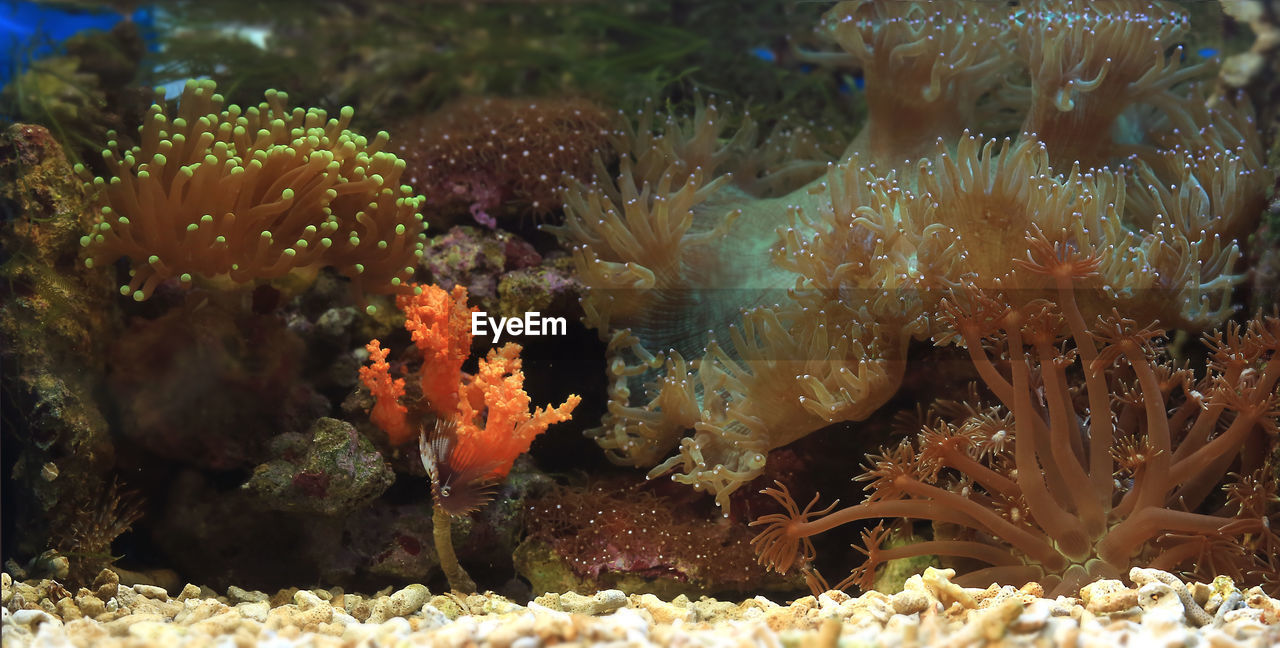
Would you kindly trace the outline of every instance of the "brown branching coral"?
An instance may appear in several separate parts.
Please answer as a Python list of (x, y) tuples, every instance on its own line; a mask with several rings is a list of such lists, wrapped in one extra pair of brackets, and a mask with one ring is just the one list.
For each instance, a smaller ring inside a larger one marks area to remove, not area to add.
[[(906, 518), (934, 522), (934, 539), (889, 549), (880, 547), (881, 531), (864, 534), (866, 560), (848, 582), (870, 589), (877, 565), (894, 558), (934, 554), (971, 560), (986, 566), (963, 576), (973, 584), (1040, 582), (1064, 594), (1096, 578), (1118, 578), (1135, 563), (1165, 570), (1183, 569), (1205, 579), (1223, 573), (1242, 580), (1274, 579), (1278, 568), (1274, 523), (1280, 519), (1273, 468), (1265, 463), (1265, 446), (1276, 438), (1280, 403), (1280, 317), (1259, 317), (1205, 337), (1211, 353), (1208, 372), (1200, 381), (1163, 360), (1159, 342), (1162, 331), (1113, 314), (1087, 326), (1077, 299), (1077, 283), (1097, 273), (1102, 260), (1074, 249), (1064, 231), (1051, 240), (1041, 233), (1032, 238), (1023, 270), (1049, 278), (1057, 287), (1056, 304), (1040, 301), (1012, 308), (1003, 297), (979, 293), (945, 302), (947, 336), (959, 338), (1005, 417), (978, 412), (958, 422), (937, 418), (915, 437), (884, 453), (870, 455), (862, 479), (869, 493), (862, 503), (836, 511), (797, 507), (784, 485), (766, 491), (785, 508), (754, 523), (765, 528), (755, 540), (762, 561), (782, 571), (814, 558), (811, 537), (845, 523), (878, 518)], [(1221, 484), (1224, 497), (1212, 497)]]
[[(725, 506), (734, 490), (760, 473), (767, 452), (832, 422), (863, 419), (891, 397), (901, 382), (909, 341), (942, 334), (943, 306), (960, 286), (975, 286), (1001, 296), (995, 307), (1024, 309), (1057, 296), (1056, 280), (1018, 265), (1032, 251), (1025, 239), (1047, 231), (1097, 265), (1077, 279), (1078, 307), (1088, 322), (1117, 308), (1136, 320), (1203, 332), (1232, 313), (1231, 291), (1239, 281), (1240, 240), (1255, 226), (1269, 183), (1250, 109), (1226, 98), (1206, 99), (1190, 81), (1211, 73), (1205, 65), (1183, 64), (1175, 48), (1187, 22), (1169, 3), (1044, 1), (1009, 8), (990, 3), (864, 2), (836, 4), (824, 21), (825, 29), (863, 72), (871, 118), (844, 158), (809, 183), (785, 193), (755, 176), (761, 165), (748, 163), (755, 130), (726, 131), (724, 115), (712, 105), (699, 106), (689, 125), (642, 123), (620, 152), (619, 175), (574, 187), (566, 197), (566, 222), (556, 231), (573, 247), (587, 321), (609, 344), (610, 409), (593, 435), (613, 459), (708, 490)], [(1014, 135), (1002, 141), (975, 134), (984, 127)]]
[[(162, 104), (153, 105), (138, 133), (138, 144), (126, 149), (121, 140), (111, 139), (102, 157), (114, 176), (92, 178), (91, 186), (100, 192), (101, 221), (80, 241), (86, 249), (86, 266), (104, 266), (126, 256), (132, 261), (131, 279), (120, 291), (141, 302), (162, 282), (173, 279), (188, 285), (197, 277), (243, 283), (331, 265), (351, 280), (358, 291), (405, 292), (425, 243), (423, 218), (417, 209), (423, 200), (399, 183), (405, 164), (381, 149), (389, 138), (384, 132), (371, 141), (346, 129), (353, 111), (345, 107), (337, 119), (320, 110), (287, 109), (287, 95), (268, 91), (265, 103), (245, 109), (225, 103), (211, 82), (188, 82), (172, 118)], [(89, 177), (83, 165), (76, 165), (82, 176)]]

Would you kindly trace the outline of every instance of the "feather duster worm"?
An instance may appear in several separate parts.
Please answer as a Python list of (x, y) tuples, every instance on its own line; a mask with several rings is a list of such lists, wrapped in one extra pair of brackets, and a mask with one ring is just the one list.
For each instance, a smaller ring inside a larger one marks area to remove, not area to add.
[[(893, 395), (901, 380), (908, 342), (937, 333), (944, 299), (962, 284), (997, 289), (1017, 308), (1054, 295), (1055, 283), (1016, 264), (1027, 255), (1024, 235), (1065, 231), (1063, 242), (1098, 260), (1098, 269), (1081, 283), (1080, 308), (1087, 318), (1119, 308), (1133, 317), (1201, 331), (1218, 324), (1230, 311), (1241, 236), (1253, 229), (1269, 182), (1249, 110), (1222, 99), (1211, 109), (1186, 81), (1207, 71), (1203, 66), (1183, 66), (1171, 51), (1186, 22), (1169, 4), (1119, 1), (1097, 4), (1046, 1), (1009, 9), (996, 21), (991, 3), (952, 3), (881, 2), (840, 2), (823, 23), (863, 70), (873, 117), (846, 157), (808, 184), (783, 194), (735, 174), (759, 169), (750, 156), (752, 130), (725, 135), (724, 118), (712, 106), (699, 106), (690, 126), (669, 121), (655, 133), (645, 121), (621, 151), (618, 177), (579, 185), (567, 194), (565, 224), (554, 230), (571, 245), (584, 290), (585, 319), (608, 343), (609, 412), (592, 434), (611, 458), (710, 491), (724, 507), (733, 491), (761, 472), (767, 452), (834, 421), (863, 419)], [(1002, 125), (1024, 123), (1023, 132), (1001, 143), (966, 133), (953, 115)], [(1027, 81), (1021, 89), (988, 82), (1002, 74)], [(957, 54), (932, 55), (945, 46)]]

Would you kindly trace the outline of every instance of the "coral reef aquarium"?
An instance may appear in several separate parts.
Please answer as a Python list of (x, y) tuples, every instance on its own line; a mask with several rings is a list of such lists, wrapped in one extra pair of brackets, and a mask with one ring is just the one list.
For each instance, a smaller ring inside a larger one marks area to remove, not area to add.
[(9, 646), (900, 646), (1280, 646), (1280, 3), (1273, 0), (59, 0), (0, 6), (0, 634)]

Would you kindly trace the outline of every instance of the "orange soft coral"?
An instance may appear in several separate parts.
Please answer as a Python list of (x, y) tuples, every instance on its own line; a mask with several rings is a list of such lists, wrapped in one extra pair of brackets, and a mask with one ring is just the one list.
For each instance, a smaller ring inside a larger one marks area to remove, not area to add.
[(367, 345), (373, 365), (360, 368), (360, 378), (376, 399), (370, 418), (398, 446), (413, 437), (412, 429), (422, 430), (418, 435), (421, 461), (429, 476), (434, 507), (433, 532), (438, 557), (452, 590), (474, 593), (476, 586), (459, 562), (452, 545), (451, 526), (453, 516), (464, 515), (481, 507), (492, 497), (494, 485), (508, 475), (517, 457), (528, 450), (533, 439), (551, 424), (568, 420), (581, 397), (572, 394), (561, 406), (529, 410), (530, 398), (525, 391), (519, 344), (510, 343), (490, 351), (473, 376), (461, 371), (472, 342), (466, 289), (458, 285), (450, 294), (436, 286), (414, 287), (414, 295), (397, 298), (397, 304), (406, 314), (405, 326), (424, 359), (418, 375), (423, 399), (420, 406), (407, 407), (398, 402), (404, 394), (404, 379), (392, 379), (386, 352), (375, 339)]
[(370, 366), (359, 368), (360, 380), (375, 398), (375, 404), (370, 413), (371, 421), (386, 432), (392, 443), (396, 445), (402, 444), (413, 436), (406, 421), (407, 408), (398, 401), (405, 393), (403, 378), (393, 379), (390, 374), (390, 365), (385, 361), (390, 349), (382, 349), (378, 340), (373, 340), (366, 345), (371, 361)]
[(397, 305), (406, 315), (405, 327), (410, 333), (415, 344), (422, 353), (424, 362), (420, 375), (422, 395), (436, 415), (449, 416), (458, 405), (459, 386), (462, 381), (462, 365), (469, 356), (472, 337), (469, 317), (474, 309), (467, 306), (468, 293), (464, 286), (455, 286), (451, 294), (434, 285), (425, 287), (417, 294), (397, 297)]
[[(397, 297), (397, 305), (406, 315), (405, 325), (424, 360), (418, 376), (424, 405), (438, 416), (451, 417), (458, 406), (458, 393), (462, 380), (462, 365), (470, 354), (471, 336), (469, 318), (471, 310), (467, 305), (467, 290), (457, 285), (451, 293), (433, 285)], [(370, 354), (371, 365), (360, 369), (360, 379), (376, 400), (370, 419), (387, 433), (392, 445), (404, 444), (415, 436), (408, 421), (409, 410), (398, 401), (405, 393), (404, 378), (392, 379), (386, 358), (390, 350), (382, 349), (378, 340), (372, 340), (366, 347)]]
[(462, 372), (462, 365), (469, 355), (472, 338), (466, 288), (457, 285), (450, 294), (437, 286), (424, 286), (396, 300), (406, 317), (405, 326), (424, 359), (418, 375), (422, 400), (421, 406), (407, 407), (398, 401), (405, 393), (404, 378), (392, 379), (387, 353), (376, 339), (367, 345), (372, 365), (360, 369), (360, 379), (376, 399), (370, 419), (387, 433), (392, 444), (398, 445), (410, 440), (430, 416), (457, 424), (438, 426), (423, 447), (432, 454), (433, 481), (465, 475), (481, 487), (505, 477), (517, 457), (527, 451), (533, 439), (553, 423), (567, 420), (581, 398), (573, 394), (559, 407), (529, 410), (530, 399), (525, 391), (519, 344), (509, 343), (488, 353), (474, 376)]
[(508, 343), (498, 349), (491, 349), (486, 358), (480, 361), (477, 374), (459, 387), (457, 442), (456, 455), (470, 455), (469, 448), (483, 449), (483, 457), (494, 466), (481, 478), (486, 481), (502, 479), (509, 472), (516, 458), (528, 450), (533, 439), (546, 430), (550, 424), (570, 420), (572, 411), (581, 400), (578, 395), (571, 395), (559, 407), (548, 406), (529, 412), (530, 398), (523, 389), (524, 379), (520, 354), (522, 347), (514, 343)]

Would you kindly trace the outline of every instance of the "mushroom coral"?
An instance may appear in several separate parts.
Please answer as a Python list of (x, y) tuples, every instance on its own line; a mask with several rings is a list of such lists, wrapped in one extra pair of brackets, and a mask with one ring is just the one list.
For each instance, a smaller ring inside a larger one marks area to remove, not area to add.
[[(820, 148), (796, 146), (789, 165), (777, 161), (778, 145), (756, 149), (752, 126), (729, 135), (716, 107), (700, 104), (689, 125), (672, 118), (655, 128), (645, 120), (621, 142), (617, 179), (602, 175), (567, 192), (565, 223), (554, 230), (571, 246), (584, 289), (585, 319), (608, 344), (609, 409), (594, 437), (611, 458), (710, 491), (725, 508), (733, 491), (762, 472), (767, 452), (833, 422), (864, 419), (892, 396), (903, 378), (909, 341), (938, 334), (944, 300), (963, 284), (999, 292), (1012, 308), (1054, 296), (1055, 282), (1016, 264), (1027, 256), (1026, 236), (1042, 230), (1099, 264), (1077, 287), (1084, 318), (1120, 310), (1132, 318), (1201, 332), (1229, 315), (1241, 237), (1254, 229), (1270, 181), (1249, 109), (1223, 97), (1206, 98), (1192, 82), (1212, 72), (1205, 64), (1185, 65), (1176, 47), (1188, 21), (1166, 3), (1041, 1), (1009, 7), (977, 2), (929, 3), (859, 1), (838, 3), (824, 18), (821, 30), (847, 51), (829, 56), (862, 69), (870, 118), (841, 160), (816, 173)], [(983, 129), (1009, 137), (999, 142), (977, 134)]]

